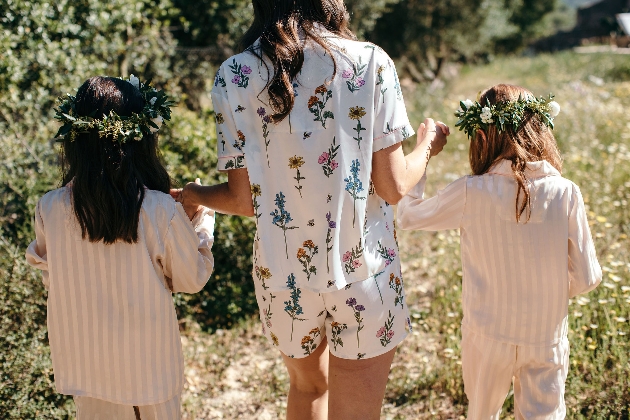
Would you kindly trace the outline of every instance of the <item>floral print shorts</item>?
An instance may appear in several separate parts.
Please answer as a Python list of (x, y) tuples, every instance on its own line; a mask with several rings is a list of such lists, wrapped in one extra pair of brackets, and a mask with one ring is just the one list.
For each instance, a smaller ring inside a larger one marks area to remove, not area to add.
[(297, 287), (294, 279), (288, 278), (289, 290), (275, 291), (264, 289), (260, 283), (256, 281), (256, 292), (263, 332), (273, 345), (286, 355), (295, 358), (303, 358), (308, 356), (319, 346), (323, 339), (327, 336), (330, 352), (337, 357), (345, 359), (367, 359), (381, 355), (395, 348), (407, 335), (412, 328), (405, 299), (402, 277), (399, 264), (392, 264), (373, 277), (363, 281), (353, 283), (340, 290), (328, 293), (319, 293)]

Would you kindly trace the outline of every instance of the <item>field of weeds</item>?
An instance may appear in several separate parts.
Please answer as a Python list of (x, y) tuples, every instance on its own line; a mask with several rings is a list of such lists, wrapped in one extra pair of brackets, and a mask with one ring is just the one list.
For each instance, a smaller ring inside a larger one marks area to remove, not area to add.
[[(571, 368), (567, 383), (566, 397), (569, 419), (628, 419), (630, 403), (629, 323), (630, 315), (630, 217), (628, 207), (630, 196), (630, 59), (618, 55), (561, 53), (530, 58), (504, 58), (483, 66), (463, 67), (456, 78), (432, 89), (407, 87), (406, 98), (412, 122), (417, 125), (426, 115), (455, 124), (454, 112), (460, 99), (473, 98), (483, 89), (499, 82), (522, 85), (540, 96), (553, 92), (562, 107), (555, 132), (564, 156), (564, 176), (578, 183), (583, 193), (604, 277), (602, 285), (593, 292), (572, 301), (570, 307)], [(457, 419), (466, 417), (466, 402), (461, 375), (460, 343), (461, 301), (461, 272), (458, 231), (436, 233), (403, 232), (399, 234), (408, 303), (411, 309), (414, 332), (399, 348), (390, 376), (382, 417), (388, 419)], [(193, 419), (273, 419), (284, 416), (289, 380), (278, 353), (262, 337), (258, 320), (250, 320), (232, 329), (207, 334), (189, 322), (184, 334), (187, 386), (183, 400), (186, 418)], [(454, 132), (445, 151), (430, 163), (428, 195), (469, 171), (467, 156), (468, 144), (464, 134)], [(513, 418), (513, 399), (508, 397), (504, 409), (504, 418)]]

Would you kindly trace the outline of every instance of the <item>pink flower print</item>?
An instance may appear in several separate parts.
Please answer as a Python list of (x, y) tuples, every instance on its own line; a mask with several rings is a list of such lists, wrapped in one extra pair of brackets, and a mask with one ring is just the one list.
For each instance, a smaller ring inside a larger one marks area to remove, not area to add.
[(337, 168), (340, 165), (334, 160), (332, 160), (330, 164), (330, 165), (333, 170)]
[(268, 318), (266, 321), (266, 324), (268, 328), (272, 328), (272, 324), (270, 320)]
[(243, 74), (248, 75), (252, 73), (252, 69), (248, 66), (247, 65), (243, 65), (241, 70)]
[(366, 83), (364, 79), (359, 77), (356, 81), (358, 86), (361, 87), (365, 85)]
[(319, 164), (323, 164), (328, 160), (329, 156), (330, 156), (328, 152), (323, 152), (321, 156), (318, 158), (318, 162)]
[(391, 340), (391, 339), (394, 335), (395, 334), (393, 330), (391, 330), (387, 332), (387, 339), (390, 340)]
[(238, 75), (235, 75), (232, 80), (233, 85), (234, 84), (236, 84), (240, 83), (241, 79), (242, 78)]
[(262, 331), (263, 335), (266, 335), (266, 331), (265, 326), (266, 325), (262, 324)]
[(396, 257), (396, 254), (394, 249), (389, 249), (388, 251), (388, 255), (393, 258), (394, 257)]
[(381, 327), (378, 331), (376, 335), (377, 338), (381, 338), (385, 333), (386, 331), (385, 327)]
[(342, 258), (342, 261), (345, 263), (349, 261), (350, 261), (351, 257), (352, 257), (352, 253), (349, 251), (345, 253)]
[(391, 263), (391, 261), (390, 260), (386, 260), (385, 263), (386, 267), (390, 265)]
[(352, 69), (347, 69), (343, 71), (342, 76), (344, 79), (348, 79), (352, 77), (354, 73)]
[(386, 221), (386, 228), (389, 232), (389, 229), (390, 231), (388, 223)]
[(363, 265), (358, 261), (360, 260), (354, 260), (353, 262), (353, 266), (355, 269), (360, 267)]

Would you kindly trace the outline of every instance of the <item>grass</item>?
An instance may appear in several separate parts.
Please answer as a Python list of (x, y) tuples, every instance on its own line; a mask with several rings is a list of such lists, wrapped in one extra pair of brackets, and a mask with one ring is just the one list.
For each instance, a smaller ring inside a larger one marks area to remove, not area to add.
[[(566, 392), (569, 419), (628, 419), (630, 403), (630, 364), (628, 359), (630, 291), (630, 217), (628, 207), (630, 195), (630, 80), (626, 57), (613, 55), (579, 55), (572, 52), (532, 57), (499, 59), (485, 66), (463, 67), (458, 76), (439, 89), (408, 88), (406, 97), (411, 120), (417, 125), (425, 115), (439, 118), (454, 127), (453, 112), (460, 99), (475, 98), (482, 89), (501, 82), (519, 84), (542, 96), (552, 91), (564, 109), (557, 120), (556, 135), (565, 159), (564, 175), (580, 186), (587, 204), (590, 223), (605, 278), (601, 286), (590, 294), (572, 301), (570, 307), (571, 366)], [(400, 240), (408, 302), (411, 309), (414, 332), (400, 347), (391, 372), (382, 415), (389, 419), (456, 419), (465, 417), (466, 402), (461, 375), (460, 341), (461, 303), (461, 270), (458, 232), (448, 231), (438, 233), (400, 232)], [(191, 326), (185, 334), (188, 385), (184, 397), (186, 418), (276, 418), (284, 415), (288, 379), (277, 351), (269, 346), (259, 332), (259, 321), (245, 321), (232, 330), (209, 335)], [(469, 172), (467, 160), (467, 140), (463, 134), (455, 132), (443, 154), (430, 163), (428, 194)], [(513, 400), (510, 396), (505, 404), (503, 418), (513, 418)]]

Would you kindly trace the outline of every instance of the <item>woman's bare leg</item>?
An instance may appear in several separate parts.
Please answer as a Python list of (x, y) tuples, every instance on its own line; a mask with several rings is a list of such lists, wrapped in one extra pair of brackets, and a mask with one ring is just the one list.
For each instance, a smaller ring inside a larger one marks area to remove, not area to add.
[(329, 381), (329, 393), (328, 409), (331, 420), (376, 420), (380, 418), (381, 409), (391, 364), (395, 354), (396, 348), (383, 355), (365, 360), (350, 360), (338, 358), (333, 355), (330, 356)]
[(290, 388), (287, 409), (287, 420), (328, 420), (328, 384), (329, 352), (326, 337), (310, 356), (300, 359), (294, 359), (282, 354), (284, 362), (288, 370), (290, 378)]

